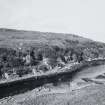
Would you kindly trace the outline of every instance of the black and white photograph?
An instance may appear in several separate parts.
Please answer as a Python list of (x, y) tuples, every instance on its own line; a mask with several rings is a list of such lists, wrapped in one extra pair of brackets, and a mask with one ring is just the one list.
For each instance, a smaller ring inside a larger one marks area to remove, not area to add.
[(0, 105), (105, 105), (105, 0), (0, 0)]

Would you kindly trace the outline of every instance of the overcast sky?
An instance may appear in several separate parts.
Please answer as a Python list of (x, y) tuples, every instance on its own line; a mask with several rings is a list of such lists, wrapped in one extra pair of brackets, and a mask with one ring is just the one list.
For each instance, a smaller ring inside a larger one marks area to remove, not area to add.
[(72, 33), (77, 34), (85, 37), (92, 38), (92, 39), (105, 42), (105, 0), (0, 0), (0, 27), (13, 28), (18, 29), (33, 30), (38, 31), (42, 31), (57, 32)]

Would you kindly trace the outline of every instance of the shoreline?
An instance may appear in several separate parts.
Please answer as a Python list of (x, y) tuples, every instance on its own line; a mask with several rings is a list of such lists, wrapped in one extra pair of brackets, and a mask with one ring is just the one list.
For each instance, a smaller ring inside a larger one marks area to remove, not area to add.
[(7, 97), (11, 95), (13, 96), (13, 95), (22, 93), (26, 92), (30, 90), (32, 90), (36, 88), (40, 87), (48, 83), (54, 83), (59, 82), (59, 79), (64, 78), (70, 78), (70, 75), (72, 78), (72, 74), (74, 71), (74, 73), (79, 71), (83, 69), (84, 68), (92, 66), (105, 64), (105, 59), (98, 59), (100, 60), (95, 60), (82, 63), (78, 64), (75, 65), (68, 69), (66, 68), (63, 70), (57, 73), (55, 72), (49, 75), (47, 74), (46, 76), (46, 74), (42, 76), (42, 75), (36, 78), (35, 76), (34, 76), (30, 78), (30, 76), (27, 80), (26, 78), (20, 79), (16, 81), (13, 80), (12, 82), (8, 82), (0, 84), (0, 98)]
[(4, 84), (15, 83), (13, 82), (18, 82), (26, 80), (33, 78), (37, 78), (36, 79), (39, 77), (40, 78), (44, 76), (47, 77), (47, 76), (50, 77), (48, 76), (58, 75), (63, 73), (67, 73), (65, 72), (70, 73), (77, 71), (78, 72), (77, 70), (82, 69), (86, 67), (94, 66), (98, 65), (102, 65), (105, 64), (105, 59), (98, 59), (96, 60), (87, 61), (80, 63), (75, 63), (71, 65), (72, 64), (66, 64), (65, 67), (61, 68), (58, 70), (53, 71), (53, 68), (52, 70), (45, 73), (37, 74), (35, 75), (25, 76), (18, 78), (17, 78), (13, 80), (10, 79), (9, 81), (9, 79), (4, 81), (0, 81), (0, 85)]

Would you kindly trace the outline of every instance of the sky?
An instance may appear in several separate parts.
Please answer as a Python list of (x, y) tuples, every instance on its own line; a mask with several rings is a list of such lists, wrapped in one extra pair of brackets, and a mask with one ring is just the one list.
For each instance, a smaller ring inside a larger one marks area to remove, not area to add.
[(105, 42), (105, 0), (0, 0), (0, 28), (9, 28), (27, 30), (42, 31), (47, 32), (70, 33), (80, 35), (84, 37), (90, 38), (94, 40), (99, 41)]

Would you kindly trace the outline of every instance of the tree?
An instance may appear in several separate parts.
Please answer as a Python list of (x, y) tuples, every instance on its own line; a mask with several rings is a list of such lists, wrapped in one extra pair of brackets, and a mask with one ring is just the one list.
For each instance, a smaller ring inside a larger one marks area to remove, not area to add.
[(89, 49), (88, 47), (86, 50), (85, 48), (83, 52), (84, 58), (85, 60), (90, 59), (98, 58), (99, 54), (98, 50), (95, 48), (91, 48)]

